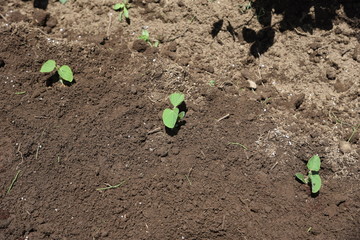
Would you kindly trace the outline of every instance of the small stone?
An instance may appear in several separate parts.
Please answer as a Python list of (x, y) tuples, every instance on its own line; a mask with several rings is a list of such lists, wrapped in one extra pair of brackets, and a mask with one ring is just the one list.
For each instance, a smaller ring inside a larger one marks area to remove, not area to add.
[(331, 68), (330, 68), (326, 70), (326, 75), (327, 79), (331, 80), (335, 80), (336, 78), (336, 73), (335, 69)]
[(171, 149), (171, 153), (174, 155), (178, 155), (180, 153), (180, 149), (176, 147), (175, 147)]
[(254, 81), (248, 80), (247, 79), (248, 84), (248, 88), (253, 89), (251, 90), (256, 90), (257, 89), (257, 85)]
[(341, 141), (339, 144), (339, 148), (340, 150), (343, 154), (351, 152), (352, 148), (351, 144), (349, 142), (345, 141)]
[(164, 147), (157, 148), (155, 152), (156, 155), (162, 157), (166, 157), (168, 154), (168, 150), (167, 148), (163, 146)]
[(350, 82), (347, 84), (346, 85), (342, 82), (338, 80), (337, 80), (334, 85), (335, 90), (338, 92), (338, 93), (347, 91), (351, 86)]
[(325, 208), (323, 214), (326, 216), (332, 217), (336, 215), (337, 211), (337, 206), (335, 204), (331, 204), (331, 205)]

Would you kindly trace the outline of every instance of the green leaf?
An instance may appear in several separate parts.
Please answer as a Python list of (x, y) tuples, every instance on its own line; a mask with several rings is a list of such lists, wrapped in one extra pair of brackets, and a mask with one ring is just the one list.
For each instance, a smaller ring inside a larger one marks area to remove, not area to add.
[(309, 183), (308, 182), (305, 178), (305, 176), (304, 175), (300, 173), (296, 173), (295, 176), (295, 177), (305, 184)]
[(309, 178), (311, 183), (312, 189), (312, 193), (316, 193), (320, 190), (321, 186), (321, 179), (319, 175), (317, 174), (311, 175), (313, 174), (309, 174)]
[(180, 93), (174, 93), (169, 96), (169, 97), (171, 104), (175, 107), (179, 106), (184, 100), (185, 96), (184, 94)]
[(58, 71), (59, 76), (64, 80), (69, 81), (67, 82), (72, 82), (73, 80), (73, 73), (71, 69), (68, 65), (64, 65), (60, 67)]
[(64, 4), (69, 0), (59, 0), (60, 2), (60, 3)]
[(119, 10), (123, 8), (124, 8), (124, 4), (122, 3), (118, 3), (114, 5), (113, 6), (114, 11), (115, 10)]
[(123, 17), (123, 12), (120, 12), (119, 17), (119, 21), (122, 21)]
[(174, 128), (178, 118), (179, 113), (179, 109), (177, 108), (176, 108), (172, 110), (170, 109), (165, 109), (162, 116), (163, 122), (165, 126), (172, 129), (173, 128)]
[(183, 119), (185, 116), (185, 112), (183, 111), (179, 113), (178, 116), (179, 119)]
[(154, 47), (158, 47), (159, 45), (159, 41), (157, 39), (154, 43)]
[(125, 18), (129, 19), (127, 18), (129, 18), (129, 13), (127, 8), (125, 6), (123, 10), (123, 11)]
[(311, 171), (316, 171), (317, 173), (320, 169), (321, 162), (319, 157), (318, 155), (314, 155), (314, 156), (310, 158), (307, 164), (307, 168)]
[(146, 30), (142, 30), (142, 36), (143, 36), (147, 39), (149, 39), (149, 32)]
[(54, 70), (56, 66), (56, 62), (53, 60), (49, 60), (45, 62), (42, 66), (40, 70), (40, 72), (45, 73), (50, 72)]

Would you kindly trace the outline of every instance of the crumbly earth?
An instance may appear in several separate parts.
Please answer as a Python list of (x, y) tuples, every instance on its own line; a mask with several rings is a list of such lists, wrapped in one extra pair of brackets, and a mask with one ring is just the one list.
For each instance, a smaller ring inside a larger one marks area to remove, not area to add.
[[(315, 1), (257, 0), (253, 2), (229, 0), (135, 0), (130, 3), (130, 20), (120, 22), (112, 6), (116, 0), (70, 0), (65, 4), (55, 1), (0, 0), (0, 239), (14, 240), (69, 239), (187, 239), (191, 240), (220, 239), (340, 239), (353, 240), (360, 239), (360, 70), (360, 2), (339, 0)], [(166, 96), (178, 90), (186, 95), (186, 116), (175, 131), (166, 131), (161, 120), (162, 110), (171, 106)], [(309, 186), (300, 183), (293, 177), (296, 172), (306, 173), (306, 161), (316, 153), (322, 160), (320, 173), (323, 184), (319, 194), (313, 196)], [(72, 84), (60, 84), (56, 75), (39, 73), (40, 66), (49, 58), (72, 67), (75, 79)], [(148, 29), (152, 43), (160, 41), (158, 48), (137, 39), (143, 29)]]

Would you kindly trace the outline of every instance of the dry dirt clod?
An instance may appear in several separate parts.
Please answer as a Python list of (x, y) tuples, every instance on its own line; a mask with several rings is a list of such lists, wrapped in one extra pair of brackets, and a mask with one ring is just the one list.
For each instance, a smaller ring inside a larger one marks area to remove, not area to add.
[(330, 68), (326, 70), (326, 75), (327, 79), (331, 80), (335, 80), (336, 78), (336, 73), (335, 69)]
[(356, 46), (353, 54), (353, 59), (359, 62), (360, 62), (360, 44), (356, 44), (358, 45)]
[(300, 107), (304, 101), (305, 97), (305, 94), (303, 93), (301, 94), (299, 94), (292, 97), (291, 102), (290, 100), (291, 105), (295, 110), (300, 108)]
[(351, 152), (352, 148), (351, 144), (349, 142), (345, 141), (341, 141), (339, 144), (339, 148), (340, 150), (343, 154)]

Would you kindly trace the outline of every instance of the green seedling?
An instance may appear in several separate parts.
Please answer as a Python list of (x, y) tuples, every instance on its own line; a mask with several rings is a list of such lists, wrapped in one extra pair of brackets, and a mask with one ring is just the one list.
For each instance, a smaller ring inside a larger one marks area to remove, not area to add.
[(59, 0), (60, 2), (60, 3), (64, 4), (69, 0)]
[(113, 9), (116, 11), (120, 11), (119, 16), (119, 21), (122, 21), (124, 16), (126, 19), (130, 19), (129, 16), (129, 10), (127, 10), (131, 7), (130, 6), (126, 0), (124, 0), (123, 3), (118, 3), (114, 5), (113, 4)]
[(26, 93), (26, 91), (21, 91), (23, 92), (15, 92), (16, 95), (21, 95)]
[(40, 70), (40, 72), (44, 73), (48, 73), (51, 72), (56, 69), (59, 75), (60, 79), (59, 79), (62, 84), (63, 82), (63, 80), (70, 82), (74, 81), (73, 80), (73, 73), (71, 69), (68, 65), (64, 65), (60, 66), (56, 64), (55, 60), (47, 60), (42, 66)]
[(140, 36), (137, 38), (143, 40), (151, 46), (157, 47), (159, 46), (159, 42), (160, 41), (156, 40), (152, 42), (150, 39), (149, 33), (148, 31), (144, 29), (143, 31), (142, 29), (142, 32), (141, 36)]
[(296, 173), (295, 175), (297, 179), (306, 184), (311, 184), (311, 187), (312, 193), (316, 193), (320, 190), (321, 186), (321, 179), (319, 173), (321, 163), (320, 159), (318, 155), (314, 155), (314, 156), (310, 158), (307, 164), (307, 167), (309, 171), (307, 176), (304, 175), (300, 173)]
[(169, 128), (172, 129), (176, 126), (176, 123), (180, 120), (184, 118), (185, 114), (185, 113), (183, 110), (181, 113), (178, 107), (184, 100), (185, 96), (185, 95), (181, 93), (174, 93), (169, 96), (170, 101), (173, 106), (173, 110), (168, 108), (163, 111), (162, 117), (164, 125)]

